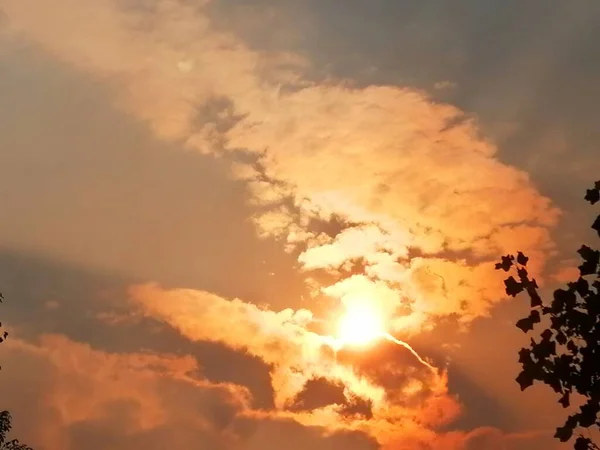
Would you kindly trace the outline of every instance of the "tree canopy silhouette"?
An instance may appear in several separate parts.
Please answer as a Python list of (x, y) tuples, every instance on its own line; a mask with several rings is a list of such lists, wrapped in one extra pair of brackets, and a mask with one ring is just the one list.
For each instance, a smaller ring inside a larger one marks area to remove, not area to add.
[[(12, 427), (12, 419), (10, 413), (7, 411), (0, 411), (0, 450), (34, 450), (26, 445), (22, 444), (16, 439), (9, 440), (8, 435)], [(3, 327), (2, 322), (0, 322), (0, 343), (4, 342), (8, 335), (8, 332)], [(0, 304), (3, 300), (3, 296), (0, 292)]]
[[(563, 426), (558, 427), (554, 437), (563, 442), (569, 441), (577, 429), (600, 428), (600, 251), (583, 245), (578, 251), (582, 261), (578, 268), (579, 276), (577, 280), (555, 290), (552, 301), (547, 303), (540, 297), (535, 279), (530, 279), (526, 267), (529, 258), (522, 253), (503, 256), (495, 269), (514, 273), (505, 280), (506, 293), (513, 298), (524, 291), (530, 299), (530, 312), (528, 316), (519, 320), (515, 325), (527, 334), (538, 326), (547, 327), (539, 335), (537, 339), (531, 338), (529, 348), (522, 348), (518, 354), (522, 370), (516, 379), (523, 391), (538, 381), (550, 386), (559, 396), (558, 402), (566, 409), (571, 407), (571, 402), (577, 403), (576, 411), (567, 418)], [(579, 434), (574, 445), (575, 450), (600, 450), (589, 438)], [(600, 180), (586, 192), (585, 200), (594, 205), (600, 201)], [(600, 214), (591, 226), (600, 238)]]
[(33, 450), (32, 448), (24, 444), (22, 444), (16, 439), (9, 440), (7, 436), (12, 428), (12, 422), (10, 414), (8, 411), (2, 411), (0, 414), (0, 450)]

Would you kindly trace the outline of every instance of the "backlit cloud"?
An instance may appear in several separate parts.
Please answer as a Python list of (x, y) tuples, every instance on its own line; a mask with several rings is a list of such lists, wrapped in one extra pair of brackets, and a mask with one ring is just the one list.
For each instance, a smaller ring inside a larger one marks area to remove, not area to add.
[[(131, 288), (132, 299), (145, 314), (165, 321), (190, 340), (218, 342), (260, 358), (271, 367), (271, 379), (275, 396), (275, 411), (265, 416), (288, 417), (308, 426), (327, 425), (332, 429), (353, 429), (370, 433), (384, 443), (389, 436), (407, 432), (403, 423), (413, 423), (416, 428), (442, 425), (453, 419), (460, 411), (458, 403), (448, 395), (445, 375), (442, 371), (427, 367), (406, 349), (390, 343), (382, 343), (366, 352), (336, 347), (335, 336), (323, 335), (310, 331), (313, 315), (307, 310), (272, 312), (238, 300), (226, 300), (205, 292), (186, 290), (164, 290), (155, 285), (145, 285)], [(314, 383), (321, 379), (321, 391), (331, 392), (311, 405), (310, 400)], [(333, 399), (330, 403), (324, 400), (329, 396)]]
[[(234, 34), (216, 29), (203, 1), (166, 0), (141, 2), (58, 0), (51, 3), (28, 0), (5, 0), (2, 5), (13, 30), (64, 62), (113, 88), (115, 104), (148, 126), (157, 138), (179, 143), (185, 149), (232, 160), (231, 177), (245, 181), (258, 237), (274, 238), (297, 257), (298, 266), (312, 281), (316, 293), (338, 300), (341, 308), (366, 303), (384, 316), (386, 331), (406, 337), (435, 326), (436, 319), (454, 315), (464, 325), (487, 313), (502, 297), (502, 284), (492, 265), (499, 255), (519, 249), (532, 256), (532, 273), (541, 274), (545, 258), (555, 250), (549, 234), (560, 213), (534, 187), (527, 174), (500, 161), (495, 145), (481, 134), (476, 118), (454, 106), (434, 101), (427, 93), (407, 86), (356, 86), (349, 80), (308, 81), (304, 73), (310, 62), (294, 54), (254, 50)], [(191, 358), (144, 355), (109, 355), (53, 337), (39, 347), (20, 344), (24, 352), (42, 353), (55, 366), (77, 374), (80, 366), (99, 378), (77, 380), (56, 388), (52, 404), (62, 426), (109, 419), (97, 412), (122, 399), (136, 404), (130, 432), (141, 434), (170, 426), (171, 421), (192, 421), (214, 448), (256, 448), (269, 439), (257, 431), (255, 441), (238, 441), (244, 421), (260, 422), (259, 431), (281, 422), (335, 432), (362, 432), (393, 449), (436, 448), (470, 449), (474, 442), (505, 439), (491, 432), (484, 436), (438, 432), (460, 414), (459, 402), (448, 393), (446, 373), (422, 363), (406, 348), (384, 341), (363, 352), (339, 346), (331, 327), (332, 316), (316, 316), (316, 298), (301, 310), (272, 310), (237, 299), (225, 299), (204, 291), (162, 288), (152, 283), (131, 288), (132, 305), (146, 316), (163, 321), (191, 342), (216, 342), (261, 359), (270, 367), (275, 410), (253, 410), (247, 405), (250, 392), (234, 385), (213, 385), (191, 374), (202, 371)], [(183, 416), (195, 407), (185, 395), (178, 397), (184, 406), (179, 412), (165, 408), (161, 375), (211, 398), (197, 401), (224, 411), (224, 422), (206, 423), (213, 410)], [(67, 346), (78, 356), (74, 359), (48, 349)], [(322, 389), (327, 403), (310, 402), (315, 390)], [(112, 376), (111, 394), (99, 394), (101, 385)], [(80, 381), (92, 394), (72, 393)], [(181, 447), (198, 438), (182, 433)], [(328, 282), (314, 283), (320, 273), (327, 275)]]
[[(371, 282), (382, 281), (397, 293), (386, 309), (410, 308), (410, 318), (394, 322), (420, 327), (431, 317), (457, 314), (465, 321), (486, 313), (502, 295), (490, 262), (500, 254), (519, 248), (530, 253), (540, 267), (552, 246), (547, 229), (556, 222), (557, 212), (533, 187), (526, 174), (497, 160), (495, 146), (480, 135), (476, 120), (453, 106), (434, 102), (423, 92), (407, 87), (375, 86), (356, 88), (349, 83), (328, 81), (318, 84), (302, 80), (302, 72), (307, 62), (291, 54), (274, 54), (255, 51), (234, 35), (216, 30), (202, 4), (167, 0), (140, 5), (106, 1), (88, 3), (65, 0), (49, 5), (28, 0), (8, 1), (4, 7), (10, 21), (28, 37), (69, 63), (115, 85), (115, 102), (142, 120), (147, 121), (159, 137), (183, 141), (187, 147), (204, 153), (245, 152), (255, 162), (237, 164), (234, 173), (247, 180), (251, 199), (264, 209), (255, 219), (259, 235), (284, 238), (290, 250), (300, 251), (299, 262), (306, 269), (336, 270), (356, 260), (365, 265), (364, 274)], [(329, 220), (335, 216), (344, 227), (338, 234), (314, 233), (309, 225), (316, 220)], [(215, 99), (227, 99), (226, 105), (210, 117), (200, 114)]]

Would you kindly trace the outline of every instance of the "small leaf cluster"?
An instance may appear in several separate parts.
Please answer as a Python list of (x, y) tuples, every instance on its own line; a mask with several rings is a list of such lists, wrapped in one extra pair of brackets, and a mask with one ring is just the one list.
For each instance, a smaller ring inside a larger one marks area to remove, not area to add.
[[(18, 439), (8, 440), (8, 435), (12, 427), (12, 419), (10, 413), (7, 411), (0, 411), (0, 450), (34, 450), (30, 447), (20, 443)], [(2, 329), (2, 324), (0, 321), (0, 343), (4, 342), (9, 333)], [(3, 296), (0, 292), (0, 303), (4, 300)]]
[[(0, 320), (0, 343), (4, 342), (8, 336), (8, 332), (7, 331), (3, 329), (2, 323)], [(0, 302), (1, 304), (4, 299), (3, 295), (1, 292), (0, 295)], [(1, 365), (0, 367), (1, 369)]]
[(0, 450), (33, 450), (33, 449), (21, 443), (16, 439), (11, 440), (7, 440), (7, 436), (12, 428), (12, 419), (10, 413), (7, 411), (2, 411), (0, 414)]
[[(531, 338), (529, 347), (520, 349), (519, 360), (522, 370), (516, 379), (523, 391), (538, 381), (550, 386), (559, 396), (559, 403), (565, 408), (570, 408), (573, 395), (578, 394), (584, 401), (577, 411), (569, 416), (563, 426), (557, 428), (555, 437), (562, 442), (570, 440), (577, 428), (600, 427), (600, 251), (584, 245), (577, 251), (581, 259), (578, 279), (554, 291), (551, 303), (544, 302), (539, 294), (536, 280), (530, 278), (527, 269), (528, 258), (522, 253), (503, 256), (495, 269), (514, 273), (504, 280), (506, 293), (513, 297), (525, 291), (530, 299), (530, 311), (528, 316), (519, 320), (515, 325), (527, 334), (540, 324), (547, 324), (548, 328), (542, 330), (536, 339)], [(590, 439), (580, 435), (575, 441), (575, 450), (600, 450)], [(593, 205), (600, 202), (600, 180), (588, 191), (584, 199)], [(600, 238), (600, 214), (591, 226)]]

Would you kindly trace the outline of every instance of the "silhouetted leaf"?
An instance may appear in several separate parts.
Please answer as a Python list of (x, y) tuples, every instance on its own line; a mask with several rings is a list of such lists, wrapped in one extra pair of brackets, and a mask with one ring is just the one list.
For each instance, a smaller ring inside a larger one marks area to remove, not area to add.
[(563, 332), (559, 330), (557, 333), (556, 338), (557, 342), (561, 345), (565, 345), (567, 342), (567, 338)]
[(580, 350), (579, 349), (576, 344), (573, 341), (569, 341), (567, 344), (567, 349), (572, 353), (576, 353)]
[(528, 261), (529, 261), (529, 258), (519, 251), (517, 255), (517, 263), (523, 266), (526, 266)]
[(559, 402), (563, 407), (564, 408), (566, 408), (570, 406), (570, 394), (569, 392), (565, 392), (562, 396)]
[[(531, 327), (530, 329), (533, 329), (534, 325), (535, 324), (540, 322), (541, 320), (539, 311), (535, 310), (530, 311), (530, 315), (526, 318)], [(522, 331), (527, 332), (527, 331), (523, 329), (524, 330)], [(520, 328), (522, 329), (523, 328), (519, 327)]]
[(549, 341), (552, 336), (552, 331), (549, 329), (545, 329), (541, 334), (541, 338), (542, 336), (543, 341)]
[(591, 404), (593, 403), (588, 402), (580, 408), (579, 420), (579, 424), (583, 427), (588, 427), (592, 426), (595, 422), (598, 409), (597, 405)]
[(574, 450), (590, 450), (594, 448), (592, 445), (592, 441), (590, 439), (582, 437), (578, 437), (576, 441), (575, 440)]
[(532, 376), (528, 373), (526, 371), (522, 371), (518, 376), (516, 379), (517, 383), (520, 385), (521, 391), (523, 391), (529, 387), (533, 385), (533, 380), (534, 382), (533, 376)]
[(562, 442), (566, 442), (567, 441), (572, 437), (573, 431), (571, 428), (564, 426), (565, 427), (561, 427), (557, 428), (554, 437), (558, 439)]
[(589, 283), (584, 278), (580, 277), (573, 285), (573, 287), (577, 293), (578, 293), (582, 296), (585, 296), (589, 289)]
[(581, 277), (594, 274), (597, 272), (598, 266), (600, 263), (600, 251), (594, 250), (589, 247), (584, 245), (578, 251), (583, 260), (583, 262), (579, 267)]
[(525, 285), (529, 283), (528, 273), (526, 269), (527, 268), (521, 267), (517, 269), (517, 272), (520, 282)]
[[(589, 314), (593, 317), (600, 317), (600, 298), (596, 295), (591, 295), (586, 298), (585, 303)], [(600, 287), (595, 287), (595, 289), (600, 290)]]
[(570, 309), (574, 307), (576, 301), (576, 297), (573, 291), (561, 289), (554, 290), (554, 300), (552, 304), (552, 307), (555, 312), (563, 311), (565, 309)]
[(600, 201), (600, 190), (596, 189), (590, 189), (586, 191), (586, 193), (585, 200), (589, 202), (593, 205), (599, 201)]
[(522, 348), (519, 352), (519, 363), (524, 364), (528, 364), (531, 360), (531, 352), (530, 350), (526, 348)]
[(511, 255), (501, 256), (501, 262), (496, 264), (495, 266), (496, 270), (503, 270), (507, 273), (509, 271), (513, 264), (514, 257)]
[(541, 298), (539, 294), (536, 289), (530, 286), (528, 286), (527, 291), (530, 298), (530, 305), (533, 309), (537, 307), (542, 306), (543, 303)]
[(556, 352), (556, 345), (554, 341), (552, 341), (548, 338), (544, 338), (541, 342), (537, 343), (535, 347), (532, 349), (533, 355), (540, 360), (546, 359), (550, 356)]
[(534, 325), (530, 317), (526, 318), (521, 319), (516, 323), (516, 327), (520, 329), (525, 333), (534, 329)]
[(597, 233), (600, 238), (600, 214), (596, 219), (592, 226), (592, 229), (596, 230)]
[(523, 285), (517, 281), (516, 280), (515, 278), (511, 276), (504, 281), (506, 293), (510, 296), (514, 297), (518, 294), (523, 291)]

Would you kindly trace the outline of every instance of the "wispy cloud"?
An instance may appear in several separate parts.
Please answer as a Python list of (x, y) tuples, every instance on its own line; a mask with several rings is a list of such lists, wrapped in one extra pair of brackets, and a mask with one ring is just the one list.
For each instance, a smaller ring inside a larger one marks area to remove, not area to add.
[[(198, 341), (214, 341), (223, 343), (237, 350), (242, 350), (259, 357), (272, 366), (277, 406), (283, 407), (298, 394), (306, 382), (314, 378), (321, 377), (341, 382), (349, 389), (348, 394), (364, 396), (375, 402), (382, 401), (375, 407), (390, 407), (384, 403), (385, 391), (362, 377), (356, 371), (341, 364), (334, 336), (322, 335), (310, 330), (313, 323), (313, 314), (307, 310), (286, 310), (274, 312), (237, 299), (227, 300), (206, 292), (190, 290), (164, 290), (155, 285), (142, 285), (131, 288), (132, 301), (141, 307), (144, 313), (166, 321), (188, 338)], [(407, 353), (404, 363), (410, 366), (408, 372), (426, 377), (427, 387), (435, 393), (443, 393), (443, 377)], [(405, 384), (411, 384), (409, 379)]]
[[(394, 285), (396, 305), (411, 305), (418, 322), (431, 315), (461, 314), (466, 320), (486, 313), (501, 292), (487, 286), (494, 280), (489, 261), (517, 247), (535, 254), (533, 260), (540, 261), (553, 248), (547, 230), (556, 222), (557, 212), (532, 186), (526, 174), (497, 161), (495, 147), (480, 135), (475, 120), (453, 106), (437, 103), (416, 89), (379, 86), (356, 89), (340, 83), (314, 84), (302, 81), (303, 61), (290, 55), (277, 55), (255, 52), (233, 35), (216, 31), (201, 6), (172, 1), (160, 2), (144, 8), (107, 1), (82, 4), (66, 0), (50, 6), (8, 1), (5, 7), (9, 18), (30, 38), (78, 68), (115, 84), (115, 101), (137, 117), (148, 122), (159, 137), (181, 140), (194, 150), (216, 154), (239, 150), (252, 154), (260, 169), (246, 167), (244, 174), (255, 202), (265, 206), (265, 213), (255, 218), (260, 233), (282, 237), (302, 251), (298, 261), (307, 269), (337, 269), (356, 259), (366, 264), (365, 275)], [(211, 122), (203, 122), (197, 113), (214, 98), (226, 98), (231, 105)], [(317, 234), (310, 229), (310, 221), (334, 218), (339, 218), (344, 228), (338, 235)], [(221, 129), (218, 122), (225, 120), (232, 126)], [(409, 252), (421, 254), (419, 258), (408, 258)]]

